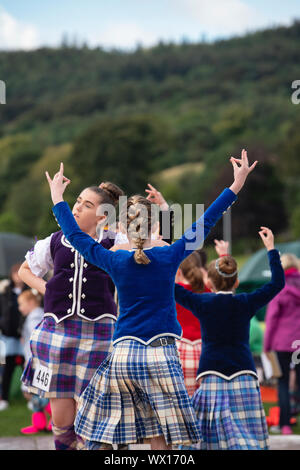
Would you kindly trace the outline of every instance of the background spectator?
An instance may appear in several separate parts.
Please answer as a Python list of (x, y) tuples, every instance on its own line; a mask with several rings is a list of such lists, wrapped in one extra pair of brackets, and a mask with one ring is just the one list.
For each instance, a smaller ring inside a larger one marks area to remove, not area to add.
[[(286, 284), (284, 288), (268, 305), (266, 317), (266, 328), (264, 342), (264, 349), (266, 352), (271, 351), (276, 351), (281, 369), (282, 375), (278, 380), (278, 393), (280, 412), (280, 426), (282, 434), (291, 434), (292, 430), (290, 426), (291, 411), (289, 389), (290, 375), (292, 359), (292, 355), (295, 350), (292, 345), (296, 340), (300, 340), (300, 274), (298, 270), (299, 262), (297, 258), (291, 254), (284, 254), (281, 258), (282, 264), (285, 274)], [(300, 364), (294, 364), (298, 392), (300, 388)]]

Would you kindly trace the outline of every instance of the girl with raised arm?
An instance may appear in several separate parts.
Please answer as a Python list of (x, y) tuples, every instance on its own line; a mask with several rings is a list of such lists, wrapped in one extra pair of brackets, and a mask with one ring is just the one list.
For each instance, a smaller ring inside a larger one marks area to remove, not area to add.
[(120, 313), (117, 320), (113, 340), (113, 351), (98, 369), (80, 399), (78, 412), (75, 424), (77, 433), (85, 439), (87, 449), (101, 449), (110, 444), (135, 443), (141, 439), (151, 439), (152, 449), (169, 449), (173, 445), (198, 442), (201, 438), (196, 418), (185, 386), (175, 340), (181, 338), (181, 328), (176, 318), (174, 283), (177, 269), (182, 260), (195, 250), (195, 239), (201, 244), (211, 228), (236, 199), (236, 195), (244, 185), (245, 180), (256, 164), (249, 167), (247, 155), (243, 150), (241, 160), (231, 159), (234, 169), (234, 181), (192, 226), (182, 237), (169, 246), (160, 240), (151, 240), (151, 202), (140, 196), (131, 196), (121, 214), (121, 218), (127, 226), (130, 249), (108, 250), (97, 243), (79, 228), (67, 204), (63, 199), (64, 190), (68, 183), (63, 174), (63, 164), (53, 179), (46, 172), (54, 205), (53, 211), (67, 239), (87, 260), (109, 273), (118, 289)]
[(233, 294), (238, 284), (238, 274), (236, 261), (229, 255), (211, 262), (208, 268), (208, 283), (213, 293), (199, 295), (188, 291), (178, 284), (175, 288), (175, 297), (177, 302), (194, 313), (200, 321), (202, 336), (202, 351), (199, 364), (197, 380), (201, 380), (200, 386), (194, 394), (192, 400), (202, 437), (199, 449), (208, 450), (264, 450), (268, 448), (268, 433), (264, 410), (262, 405), (257, 375), (249, 344), (250, 321), (258, 310), (272, 300), (284, 286), (284, 275), (278, 251), (274, 249), (274, 237), (269, 228), (261, 227), (260, 235), (267, 250), (272, 276), (271, 282), (251, 293)]
[[(56, 449), (71, 450), (77, 448), (78, 440), (74, 430), (74, 422), (78, 398), (88, 384), (94, 373), (111, 349), (114, 324), (116, 319), (116, 306), (114, 300), (114, 285), (107, 273), (91, 264), (78, 253), (60, 229), (43, 240), (39, 240), (31, 251), (27, 253), (26, 260), (20, 268), (19, 275), (24, 282), (44, 295), (44, 319), (33, 332), (31, 339), (32, 356), (22, 377), (23, 382), (31, 392), (50, 398), (53, 424), (52, 428)], [(115, 234), (103, 229), (105, 216), (97, 214), (102, 204), (116, 205), (123, 192), (113, 183), (106, 182), (98, 186), (86, 187), (78, 197), (73, 208), (73, 215), (82, 231), (98, 245), (108, 249), (115, 244)], [(47, 283), (43, 278), (47, 272), (53, 270), (53, 276)]]

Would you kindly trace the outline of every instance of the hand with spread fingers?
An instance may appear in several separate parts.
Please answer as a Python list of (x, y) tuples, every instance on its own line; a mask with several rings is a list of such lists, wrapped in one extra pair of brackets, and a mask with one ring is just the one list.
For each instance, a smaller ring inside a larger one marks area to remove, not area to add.
[(154, 187), (149, 183), (148, 182), (148, 187), (151, 189), (147, 189), (144, 191), (148, 193), (147, 199), (159, 206), (161, 210), (168, 210), (169, 207), (167, 203), (161, 193)]
[(59, 171), (54, 175), (53, 179), (50, 178), (48, 171), (45, 172), (49, 185), (51, 193), (52, 200), (54, 205), (58, 203), (63, 201), (63, 194), (67, 185), (70, 183), (70, 180), (64, 176), (63, 171), (64, 173), (64, 166), (61, 162)]
[(254, 169), (259, 161), (255, 161), (250, 167), (247, 155), (247, 150), (243, 149), (241, 154), (241, 158), (239, 159), (232, 157), (231, 156), (230, 160), (233, 166), (234, 176), (234, 182), (231, 186), (230, 189), (236, 194), (241, 190), (248, 176)]
[(229, 243), (228, 241), (220, 240), (215, 239), (214, 241), (215, 245), (215, 249), (219, 257), (224, 256), (229, 254)]

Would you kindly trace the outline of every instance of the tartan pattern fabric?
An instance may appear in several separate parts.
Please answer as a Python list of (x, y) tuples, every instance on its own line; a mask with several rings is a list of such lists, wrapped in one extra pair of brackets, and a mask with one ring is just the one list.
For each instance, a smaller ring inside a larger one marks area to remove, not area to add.
[(268, 440), (268, 430), (264, 411), (261, 400), (259, 384), (256, 378), (250, 375), (240, 375), (229, 381), (213, 374), (203, 376), (200, 387), (195, 393), (192, 400), (199, 424), (202, 437), (202, 443), (196, 447), (205, 450), (267, 450), (269, 445)]
[[(114, 326), (114, 321), (108, 317), (95, 322), (85, 320), (75, 316), (58, 323), (51, 317), (45, 317), (41, 323), (33, 332), (30, 341), (32, 356), (25, 369), (22, 378), (23, 383), (29, 388), (29, 392), (48, 398), (78, 398), (88, 384), (96, 370), (112, 348), (112, 338)], [(52, 369), (52, 377), (49, 392), (39, 390), (31, 385), (35, 370), (39, 364)]]
[(74, 429), (74, 425), (63, 427), (58, 427), (52, 424), (52, 430), (54, 437), (55, 450), (77, 450), (77, 438)]
[(179, 354), (184, 377), (184, 382), (188, 393), (191, 398), (199, 386), (199, 382), (196, 381), (197, 373), (198, 370), (201, 352), (202, 347), (201, 340), (195, 341), (196, 342), (187, 341), (186, 342), (184, 338), (177, 342), (177, 346)]
[(126, 444), (135, 443), (140, 439), (164, 435), (167, 444), (176, 444), (198, 442), (200, 438), (196, 417), (189, 397), (185, 387), (176, 344), (158, 347), (147, 346), (135, 340), (124, 340), (115, 345), (113, 351), (101, 365), (94, 375), (90, 383), (80, 398), (78, 405), (78, 411), (75, 423), (75, 430), (84, 440), (101, 442), (111, 444)]

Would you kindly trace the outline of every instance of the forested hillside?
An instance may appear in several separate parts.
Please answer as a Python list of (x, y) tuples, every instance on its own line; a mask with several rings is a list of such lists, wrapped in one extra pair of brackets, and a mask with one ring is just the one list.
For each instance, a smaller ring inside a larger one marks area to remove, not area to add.
[[(83, 187), (109, 179), (121, 185), (128, 194), (143, 191), (148, 181), (157, 184), (170, 202), (189, 203), (209, 203), (224, 186), (231, 183), (230, 155), (238, 156), (242, 148), (247, 148), (250, 161), (258, 159), (259, 165), (249, 181), (233, 211), (233, 236), (241, 248), (250, 246), (260, 225), (269, 225), (284, 241), (300, 236), (300, 106), (292, 103), (292, 82), (300, 78), (300, 21), (289, 27), (281, 27), (213, 43), (160, 44), (150, 49), (138, 48), (132, 53), (63, 45), (58, 49), (41, 49), (29, 52), (0, 52), (0, 79), (6, 83), (6, 105), (0, 105), (0, 231), (11, 231), (43, 237), (57, 228), (51, 212), (51, 204), (44, 171), (54, 172), (60, 161), (64, 161), (67, 175), (73, 180), (67, 196), (70, 202)], [(175, 166), (177, 171), (164, 171)]]

